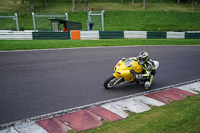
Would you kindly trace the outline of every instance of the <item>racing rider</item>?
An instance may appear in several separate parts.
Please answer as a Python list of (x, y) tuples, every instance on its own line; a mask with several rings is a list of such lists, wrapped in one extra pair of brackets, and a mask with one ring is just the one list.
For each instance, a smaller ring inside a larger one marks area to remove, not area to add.
[[(151, 85), (153, 79), (156, 71), (155, 70), (155, 66), (153, 60), (149, 59), (149, 54), (147, 52), (143, 51), (142, 52), (141, 51), (137, 57), (131, 57), (135, 60), (140, 64), (142, 65), (143, 69), (142, 74), (136, 74), (135, 78), (138, 79), (146, 78), (146, 80), (144, 84), (145, 88), (148, 89)], [(134, 75), (133, 70), (131, 70), (131, 74)]]

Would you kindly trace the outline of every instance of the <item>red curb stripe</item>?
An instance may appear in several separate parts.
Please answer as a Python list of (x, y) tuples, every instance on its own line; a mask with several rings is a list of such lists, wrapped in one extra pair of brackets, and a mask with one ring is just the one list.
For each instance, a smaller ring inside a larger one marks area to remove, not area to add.
[(98, 115), (104, 118), (105, 119), (109, 120), (110, 121), (114, 121), (118, 120), (123, 119), (123, 118), (116, 114), (110, 111), (99, 106), (100, 107), (96, 107), (88, 109), (89, 111)]
[(72, 113), (61, 116), (56, 117), (56, 119), (57, 119), (62, 122), (64, 123), (68, 123), (69, 126), (78, 131), (87, 130), (87, 129), (96, 128), (102, 125), (101, 119), (102, 118), (93, 113), (87, 110), (82, 110), (80, 111), (79, 111)]
[(182, 90), (176, 88), (172, 88), (172, 89), (165, 90), (158, 92), (157, 92), (150, 94), (144, 96), (146, 96), (157, 100), (166, 104), (168, 104), (172, 101), (174, 100), (179, 101), (177, 100), (182, 100), (188, 96), (192, 96), (195, 95), (195, 94)]
[(160, 95), (164, 97), (167, 97), (174, 100), (179, 101), (177, 100), (182, 100), (186, 97), (183, 97), (175, 93), (174, 93), (169, 89), (170, 90), (165, 90), (158, 92), (155, 93), (158, 95)]
[(54, 118), (50, 118), (50, 119), (43, 120), (36, 122), (36, 123), (47, 131), (47, 132), (52, 133), (67, 133), (67, 131), (71, 129), (70, 127), (66, 125)]
[(153, 99), (157, 100), (163, 103), (168, 104), (172, 101), (173, 101), (173, 100), (167, 97), (161, 96), (156, 93), (154, 93), (152, 94), (143, 95)]
[(176, 88), (172, 88), (174, 89), (170, 89), (170, 90), (179, 95), (181, 95), (185, 97), (190, 96), (194, 96), (196, 94), (186, 91)]

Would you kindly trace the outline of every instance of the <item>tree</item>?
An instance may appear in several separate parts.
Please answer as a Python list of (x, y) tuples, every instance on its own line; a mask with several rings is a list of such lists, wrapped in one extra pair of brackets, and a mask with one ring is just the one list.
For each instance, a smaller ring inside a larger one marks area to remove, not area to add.
[(144, 11), (146, 7), (146, 2), (147, 1), (143, 0), (143, 7)]
[(133, 6), (135, 3), (135, 1), (133, 0), (132, 1)]
[(72, 11), (75, 11), (75, 0), (72, 0)]
[(33, 0), (30, 0), (30, 9), (34, 9), (34, 4)]
[(20, 4), (23, 5), (24, 4), (24, 0), (20, 0)]
[(85, 0), (85, 11), (88, 12), (88, 0)]
[(177, 0), (178, 5), (179, 4), (184, 3), (191, 3), (192, 7), (194, 7), (200, 0)]
[(43, 6), (46, 6), (46, 0), (43, 0)]
[(197, 4), (197, 0), (191, 0), (192, 6), (193, 7)]

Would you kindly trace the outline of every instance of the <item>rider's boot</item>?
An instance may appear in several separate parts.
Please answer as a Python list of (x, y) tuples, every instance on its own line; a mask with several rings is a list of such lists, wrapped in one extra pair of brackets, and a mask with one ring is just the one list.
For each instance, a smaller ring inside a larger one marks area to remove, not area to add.
[(150, 89), (148, 88), (150, 87), (154, 77), (155, 76), (151, 75), (150, 76), (149, 80), (146, 81), (144, 85), (146, 89)]

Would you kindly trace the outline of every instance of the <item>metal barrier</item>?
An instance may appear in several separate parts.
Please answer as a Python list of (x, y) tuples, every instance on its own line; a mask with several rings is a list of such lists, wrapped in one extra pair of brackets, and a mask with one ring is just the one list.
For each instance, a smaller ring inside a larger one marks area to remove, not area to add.
[(12, 19), (16, 21), (17, 32), (18, 30), (19, 32), (19, 26), (17, 13), (15, 13), (15, 16), (0, 16), (0, 18), (14, 18)]
[(33, 40), (50, 40), (55, 39), (53, 40), (57, 39), (62, 40), (70, 39), (70, 33), (68, 32), (34, 32), (32, 33), (33, 37)]
[(12, 31), (4, 30), (0, 30), (0, 40), (32, 40), (32, 31)]
[(148, 31), (147, 34), (147, 39), (166, 39), (167, 37), (167, 32), (160, 32)]
[(99, 35), (100, 39), (113, 39), (124, 38), (124, 31), (99, 31)]

